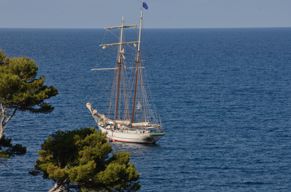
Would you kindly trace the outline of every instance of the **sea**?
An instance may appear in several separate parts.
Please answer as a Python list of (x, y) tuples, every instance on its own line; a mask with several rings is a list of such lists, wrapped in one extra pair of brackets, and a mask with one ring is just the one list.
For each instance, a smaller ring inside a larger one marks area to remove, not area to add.
[[(137, 168), (140, 174), (141, 191), (146, 192), (158, 191), (169, 192), (250, 192), (254, 191), (271, 192), (276, 191), (291, 192), (291, 28), (272, 28), (250, 29), (145, 29), (143, 34), (142, 57), (151, 98), (151, 102), (160, 116), (166, 135), (155, 145), (144, 145), (112, 143), (114, 151), (127, 151), (131, 153), (131, 160)], [(54, 183), (39, 176), (33, 176), (28, 173), (33, 169), (42, 143), (51, 134), (58, 130), (71, 130), (84, 127), (95, 127), (95, 123), (85, 107), (86, 102), (91, 102), (101, 112), (106, 109), (112, 81), (112, 71), (91, 71), (92, 68), (114, 67), (116, 50), (110, 48), (105, 50), (100, 48), (99, 44), (111, 39), (100, 29), (0, 29), (0, 47), (10, 56), (26, 56), (34, 59), (39, 66), (39, 76), (44, 75), (46, 79), (46, 84), (56, 86), (60, 94), (48, 101), (56, 108), (51, 114), (34, 114), (19, 111), (7, 126), (6, 135), (13, 138), (13, 142), (26, 146), (28, 150), (27, 154), (7, 159), (0, 159), (0, 192), (48, 191)]]

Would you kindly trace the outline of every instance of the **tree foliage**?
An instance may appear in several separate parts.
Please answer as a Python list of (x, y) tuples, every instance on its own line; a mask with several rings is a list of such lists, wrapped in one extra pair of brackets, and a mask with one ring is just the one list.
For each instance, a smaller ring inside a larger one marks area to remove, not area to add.
[(26, 152), (26, 148), (19, 144), (13, 145), (10, 138), (5, 138), (5, 134), (0, 140), (0, 158), (8, 158), (13, 155), (24, 155)]
[(4, 134), (4, 130), (7, 124), (11, 119), (15, 115), (16, 111), (27, 111), (37, 113), (47, 113), (52, 112), (53, 108), (46, 100), (54, 96), (58, 93), (56, 88), (49, 86), (45, 85), (45, 77), (43, 76), (37, 77), (38, 67), (34, 60), (24, 57), (7, 57), (4, 52), (0, 50), (0, 140)]
[(124, 152), (112, 153), (112, 149), (105, 136), (101, 132), (91, 128), (84, 128), (84, 129), (62, 132), (64, 131), (59, 131), (48, 137), (42, 145), (39, 153), (39, 157), (36, 163), (36, 169), (42, 171), (45, 177), (54, 180), (59, 185), (65, 186), (71, 184), (76, 184), (80, 187), (81, 191), (136, 191), (140, 188), (139, 181), (139, 175), (134, 165), (130, 163), (130, 158), (129, 154)]
[(41, 76), (37, 78), (38, 67), (34, 60), (28, 58), (22, 57), (16, 57), (8, 58), (4, 53), (0, 51), (0, 102), (4, 107), (8, 108), (12, 108), (23, 111), (38, 112), (49, 112), (54, 108), (49, 104), (44, 101), (53, 96), (57, 95), (57, 91), (54, 87), (45, 85), (45, 77)]

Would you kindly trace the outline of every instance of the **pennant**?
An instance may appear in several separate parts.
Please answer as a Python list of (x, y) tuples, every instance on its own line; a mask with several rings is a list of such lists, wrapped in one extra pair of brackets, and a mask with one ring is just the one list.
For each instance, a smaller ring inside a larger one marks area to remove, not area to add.
[(143, 8), (147, 10), (149, 8), (147, 4), (146, 4), (144, 1), (142, 5), (143, 7)]

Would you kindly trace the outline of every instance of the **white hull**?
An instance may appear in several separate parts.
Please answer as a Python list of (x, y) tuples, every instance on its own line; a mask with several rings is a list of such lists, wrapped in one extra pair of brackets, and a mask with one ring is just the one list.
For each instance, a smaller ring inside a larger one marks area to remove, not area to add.
[(130, 126), (126, 125), (130, 123), (129, 121), (117, 120), (114, 121), (107, 118), (103, 115), (98, 113), (97, 110), (93, 109), (92, 105), (89, 103), (87, 103), (86, 106), (90, 112), (96, 123), (98, 127), (102, 132), (106, 134), (106, 136), (110, 141), (115, 142), (137, 143), (144, 144), (153, 144), (157, 142), (161, 137), (165, 135), (164, 131), (160, 128), (158, 124), (151, 124), (148, 122), (139, 122), (131, 124), (131, 128)]
[(107, 129), (99, 125), (99, 129), (104, 133), (105, 133), (108, 139), (113, 142), (119, 142), (134, 143), (149, 144), (153, 144), (157, 142), (164, 134), (163, 132), (152, 132), (148, 130), (144, 129), (145, 130), (139, 129), (118, 129), (114, 130), (110, 129)]

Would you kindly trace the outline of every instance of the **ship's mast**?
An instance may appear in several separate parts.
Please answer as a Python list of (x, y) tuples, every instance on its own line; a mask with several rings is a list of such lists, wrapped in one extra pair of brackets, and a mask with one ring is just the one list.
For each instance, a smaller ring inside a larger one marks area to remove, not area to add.
[(119, 119), (119, 111), (118, 113), (119, 107), (119, 103), (120, 89), (121, 73), (123, 62), (123, 51), (124, 53), (123, 46), (123, 41), (124, 23), (124, 17), (122, 17), (122, 21), (120, 29), (120, 41), (118, 54), (117, 61), (117, 79), (116, 90), (115, 107), (115, 116), (114, 114), (115, 119)]
[(139, 68), (141, 68), (141, 37), (142, 33), (143, 17), (143, 12), (141, 8), (140, 14), (139, 31), (138, 41), (138, 45), (136, 59), (136, 66), (135, 81), (134, 92), (132, 108), (132, 112), (131, 123), (134, 123), (135, 119), (135, 112), (136, 104), (137, 90), (138, 86), (139, 72)]
[[(140, 50), (140, 46), (141, 32), (142, 21), (141, 21), (140, 20), (139, 39), (138, 41), (124, 41), (124, 29), (131, 28), (137, 28), (137, 25), (125, 25), (124, 22), (124, 17), (122, 17), (122, 22), (120, 26), (107, 27), (106, 30), (109, 30), (120, 29), (120, 38), (118, 43), (114, 43), (102, 44), (99, 45), (104, 49), (114, 46), (118, 46), (118, 51), (116, 63), (116, 67), (114, 68), (108, 68), (92, 69), (95, 70), (116, 70), (116, 75), (115, 79), (116, 83), (115, 91), (115, 104), (114, 115), (114, 119), (119, 119), (119, 111), (120, 95), (121, 89), (122, 73), (124, 66), (124, 46), (127, 45), (138, 45), (138, 50)], [(137, 55), (136, 59), (137, 67), (139, 62), (140, 64), (140, 56)], [(142, 20), (142, 12), (141, 13), (141, 20)], [(135, 96), (136, 94), (136, 87), (135, 89)]]

